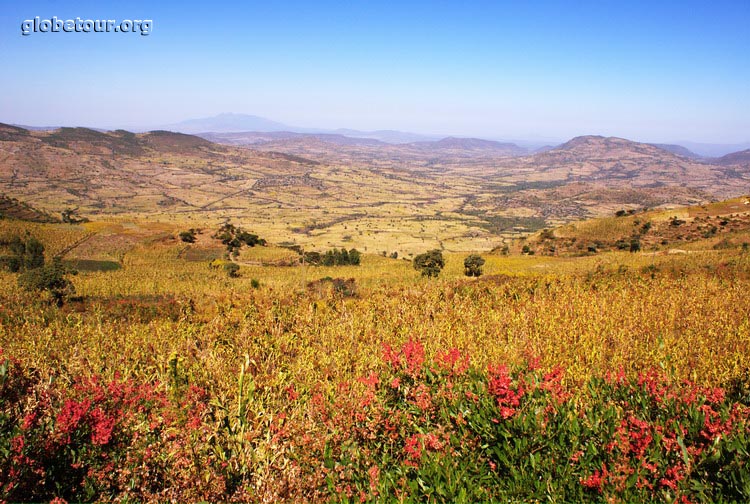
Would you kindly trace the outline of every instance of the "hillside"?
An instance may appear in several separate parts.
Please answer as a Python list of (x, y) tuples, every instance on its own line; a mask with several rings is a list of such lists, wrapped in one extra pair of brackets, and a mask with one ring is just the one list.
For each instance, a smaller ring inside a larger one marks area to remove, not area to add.
[(700, 250), (747, 249), (750, 245), (750, 195), (724, 201), (702, 205), (640, 212), (620, 210), (613, 216), (572, 223), (552, 229), (546, 229), (515, 242), (511, 250), (520, 253), (529, 253), (547, 256), (592, 256), (607, 251), (625, 251), (655, 254), (683, 254)]
[(4, 195), (0, 195), (0, 219), (13, 219), (34, 222), (46, 223), (51, 222), (58, 222), (59, 219), (47, 213), (34, 208), (29, 205), (14, 198), (10, 198)]
[(750, 149), (739, 151), (740, 152), (731, 153), (716, 159), (716, 163), (722, 165), (745, 165), (745, 167), (750, 166)]
[(616, 138), (580, 137), (545, 152), (518, 157), (515, 145), (476, 139), (454, 138), (398, 145), (334, 134), (258, 133), (210, 134), (206, 138), (164, 131), (135, 134), (122, 130), (103, 132), (82, 128), (63, 128), (47, 132), (2, 125), (0, 129), (0, 191), (54, 216), (66, 208), (78, 208), (82, 217), (146, 218), (176, 222), (237, 220), (250, 227), (265, 229), (272, 241), (297, 243), (320, 249), (330, 246), (357, 246), (365, 250), (413, 255), (425, 246), (457, 250), (490, 249), (519, 234), (580, 219), (613, 214), (616, 210), (700, 203), (748, 193), (748, 170), (740, 165), (724, 166), (685, 158), (653, 146)]

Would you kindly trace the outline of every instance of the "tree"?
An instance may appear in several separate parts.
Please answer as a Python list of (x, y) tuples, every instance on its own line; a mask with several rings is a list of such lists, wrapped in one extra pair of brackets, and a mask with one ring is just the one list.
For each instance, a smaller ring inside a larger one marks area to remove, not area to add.
[(18, 283), (21, 288), (30, 291), (45, 291), (49, 293), (58, 306), (62, 306), (65, 299), (74, 294), (75, 290), (74, 286), (66, 277), (67, 274), (74, 274), (75, 272), (64, 266), (59, 258), (55, 258), (51, 264), (27, 270), (18, 276)]
[(636, 237), (631, 240), (629, 250), (631, 252), (637, 252), (641, 250), (641, 245), (640, 240)]
[(416, 256), (413, 261), (413, 267), (421, 272), (422, 276), (433, 277), (437, 277), (444, 267), (445, 263), (442, 253), (439, 249), (434, 249), (430, 251)]
[(190, 243), (195, 243), (196, 239), (195, 230), (193, 229), (189, 229), (191, 230), (181, 232), (179, 233), (179, 237), (183, 242)]
[(84, 222), (88, 222), (88, 219), (84, 218), (80, 218), (76, 217), (76, 212), (77, 214), (78, 209), (67, 208), (61, 212), (61, 216), (63, 223), (76, 224)]
[(44, 245), (38, 240), (32, 236), (28, 235), (25, 240), (16, 235), (8, 245), (11, 255), (2, 258), (2, 262), (7, 269), (12, 272), (18, 272), (38, 268), (43, 266), (45, 261), (44, 254)]
[(352, 265), (359, 265), (361, 261), (361, 253), (355, 249), (353, 248), (349, 250), (348, 258), (349, 256), (349, 264)]
[(235, 278), (239, 277), (239, 273), (240, 267), (238, 264), (231, 262), (227, 262), (229, 263), (224, 264), (224, 269), (229, 277), (231, 278)]
[(485, 263), (485, 260), (479, 255), (475, 254), (471, 254), (465, 258), (464, 263), (465, 271), (465, 275), (471, 277), (478, 277), (482, 275), (482, 267)]

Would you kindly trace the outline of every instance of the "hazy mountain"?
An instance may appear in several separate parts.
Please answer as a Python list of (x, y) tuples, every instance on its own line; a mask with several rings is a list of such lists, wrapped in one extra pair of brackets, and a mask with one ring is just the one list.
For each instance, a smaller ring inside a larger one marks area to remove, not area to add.
[(691, 151), (696, 153), (703, 157), (716, 158), (735, 152), (750, 149), (750, 142), (739, 143), (735, 144), (722, 144), (704, 143), (685, 141), (679, 141), (674, 143), (685, 147)]
[(732, 153), (730, 153), (713, 161), (717, 163), (723, 165), (750, 165), (750, 149), (741, 151)]
[(187, 120), (177, 123), (164, 126), (161, 129), (186, 133), (221, 132), (233, 132), (256, 131), (262, 132), (281, 131), (291, 131), (296, 128), (258, 116), (243, 114), (223, 113), (212, 117), (192, 119)]
[(672, 153), (693, 159), (698, 159), (703, 157), (699, 155), (680, 145), (672, 144), (655, 144), (653, 143), (649, 145), (652, 145), (656, 147), (667, 151)]
[(736, 196), (745, 190), (750, 174), (743, 171), (727, 169), (722, 166), (681, 156), (650, 144), (636, 142), (621, 138), (597, 136), (581, 136), (573, 139), (549, 151), (522, 158), (503, 160), (501, 166), (507, 170), (514, 170), (536, 180), (597, 183), (612, 188), (639, 188), (688, 187), (721, 197)]
[(362, 131), (351, 129), (343, 129), (338, 129), (332, 132), (350, 137), (361, 138), (369, 138), (379, 140), (386, 143), (399, 144), (412, 143), (414, 142), (440, 140), (440, 136), (418, 134), (393, 130)]
[(505, 142), (500, 142), (475, 138), (467, 138), (447, 137), (437, 141), (421, 142), (417, 142), (409, 144), (410, 146), (430, 150), (440, 150), (469, 151), (500, 154), (512, 156), (526, 155), (528, 151), (513, 143)]
[(363, 145), (375, 146), (387, 144), (378, 140), (369, 138), (354, 138), (338, 134), (326, 133), (301, 133), (285, 131), (279, 132), (243, 132), (221, 133), (200, 133), (198, 136), (214, 142), (230, 145), (260, 145), (260, 144), (290, 140), (296, 142), (304, 142), (311, 139), (329, 143), (336, 145)]

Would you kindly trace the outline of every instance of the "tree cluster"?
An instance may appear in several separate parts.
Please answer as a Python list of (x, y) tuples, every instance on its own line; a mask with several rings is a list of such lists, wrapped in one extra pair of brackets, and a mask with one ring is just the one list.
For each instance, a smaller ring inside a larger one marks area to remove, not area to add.
[(231, 255), (235, 257), (239, 255), (239, 251), (243, 244), (252, 247), (259, 245), (264, 246), (267, 244), (266, 240), (261, 238), (257, 235), (246, 231), (241, 228), (230, 223), (225, 223), (212, 237), (221, 241), (227, 248), (227, 252)]
[(58, 257), (54, 258), (51, 264), (45, 264), (44, 245), (37, 239), (27, 234), (24, 239), (16, 236), (7, 245), (12, 255), (0, 257), (0, 264), (10, 271), (20, 273), (17, 280), (20, 287), (28, 291), (47, 292), (58, 306), (62, 305), (64, 301), (75, 292), (74, 286), (65, 276), (76, 273), (64, 265)]
[(330, 266), (359, 265), (361, 261), (361, 253), (353, 248), (347, 251), (345, 248), (337, 249), (334, 248), (322, 254), (317, 252), (305, 252), (302, 258), (303, 262), (311, 265)]

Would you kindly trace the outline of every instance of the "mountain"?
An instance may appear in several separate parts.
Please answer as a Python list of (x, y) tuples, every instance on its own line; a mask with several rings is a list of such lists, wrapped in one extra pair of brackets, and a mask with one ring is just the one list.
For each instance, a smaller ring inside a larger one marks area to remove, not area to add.
[(750, 142), (731, 144), (722, 144), (702, 143), (686, 141), (681, 141), (677, 142), (672, 142), (685, 147), (703, 157), (713, 158), (720, 157), (735, 152), (743, 150), (750, 149)]
[(721, 165), (750, 165), (750, 149), (749, 149), (738, 152), (730, 153), (715, 160), (715, 162)]
[(408, 145), (434, 151), (446, 150), (455, 151), (468, 151), (501, 154), (511, 156), (520, 156), (528, 153), (528, 151), (513, 143), (505, 142), (500, 142), (475, 138), (467, 138), (447, 137), (437, 141), (425, 142), (415, 142)]
[(519, 178), (528, 180), (563, 183), (591, 183), (603, 185), (609, 188), (645, 188), (686, 187), (719, 197), (730, 197), (739, 195), (744, 191), (750, 178), (750, 173), (729, 169), (701, 160), (696, 160), (677, 155), (658, 147), (621, 138), (597, 136), (577, 137), (551, 150), (526, 157), (500, 160), (497, 167), (504, 172), (517, 174)]
[(349, 137), (362, 138), (368, 138), (382, 141), (382, 142), (394, 144), (402, 144), (415, 142), (439, 140), (440, 136), (418, 134), (393, 130), (362, 131), (351, 129), (337, 129), (332, 132)]
[(308, 142), (317, 140), (323, 142), (335, 145), (354, 145), (371, 146), (388, 145), (378, 140), (367, 138), (354, 138), (338, 134), (326, 133), (318, 133), (312, 134), (283, 131), (277, 132), (260, 132), (202, 133), (197, 135), (203, 138), (218, 143), (232, 145), (258, 145), (266, 143), (279, 142), (290, 140), (293, 142)]
[(451, 230), (444, 246), (462, 250), (477, 250), (495, 243), (499, 235), (518, 233), (518, 228), (537, 229), (581, 218), (613, 214), (617, 209), (693, 204), (745, 194), (750, 183), (750, 166), (717, 164), (709, 160), (693, 160), (651, 145), (619, 138), (595, 136), (577, 137), (548, 151), (520, 156), (517, 145), (470, 138), (446, 138), (433, 141), (396, 144), (336, 134), (305, 134), (292, 132), (208, 133), (203, 137), (161, 130), (138, 134), (122, 130), (102, 132), (86, 128), (62, 128), (52, 131), (36, 131), (0, 124), (0, 193), (54, 216), (68, 208), (78, 208), (80, 217), (111, 216), (126, 219), (170, 220), (192, 226), (205, 222), (240, 221), (245, 228), (262, 230), (271, 240), (296, 242), (311, 247), (346, 245), (341, 238), (379, 250), (385, 235), (408, 243), (414, 253), (427, 245), (420, 238)]
[(672, 144), (656, 144), (652, 143), (653, 146), (669, 152), (689, 158), (694, 159), (698, 159), (703, 157), (699, 155), (680, 145)]
[(224, 113), (211, 117), (186, 120), (178, 123), (164, 126), (162, 129), (184, 133), (223, 132), (231, 132), (254, 131), (264, 132), (277, 131), (292, 131), (294, 128), (287, 125), (258, 116), (243, 114)]
[(335, 135), (342, 137), (376, 140), (387, 143), (399, 144), (420, 141), (436, 140), (440, 137), (392, 130), (363, 131), (343, 128), (332, 130), (317, 128), (307, 128), (288, 125), (265, 118), (253, 115), (229, 113), (222, 113), (212, 117), (191, 119), (177, 123), (161, 126), (160, 129), (193, 134), (216, 133), (267, 133), (272, 132), (323, 135)]

